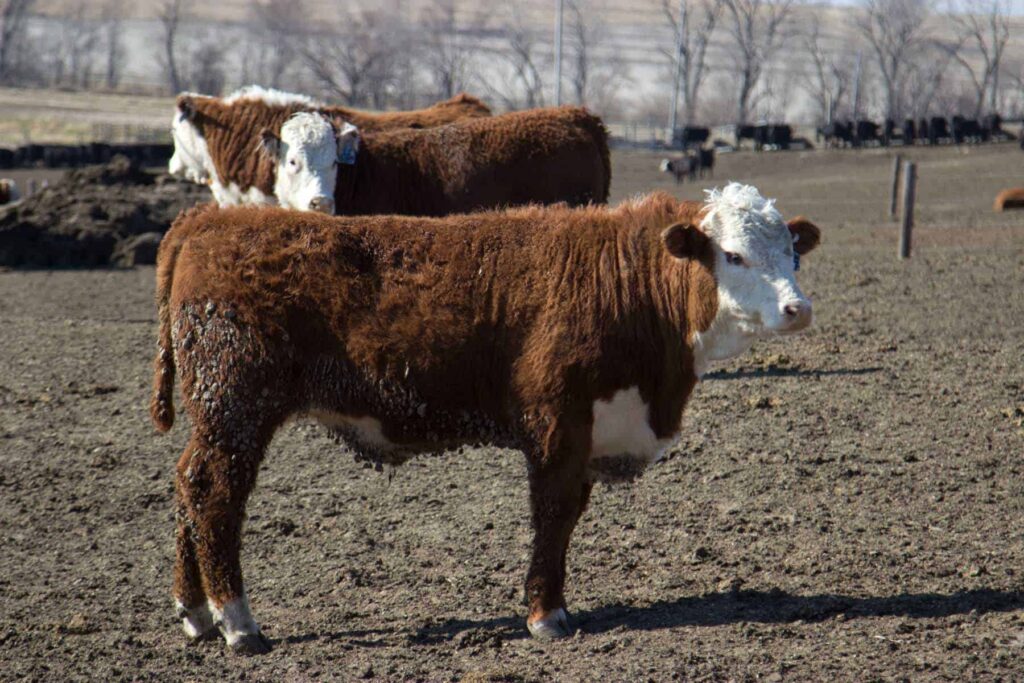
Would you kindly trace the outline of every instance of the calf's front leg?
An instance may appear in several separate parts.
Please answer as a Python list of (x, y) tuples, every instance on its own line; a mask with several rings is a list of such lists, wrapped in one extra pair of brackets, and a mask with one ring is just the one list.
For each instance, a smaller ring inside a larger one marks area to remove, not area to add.
[(589, 432), (576, 440), (571, 433), (563, 437), (539, 459), (531, 461), (530, 488), (534, 536), (532, 557), (526, 580), (526, 594), (529, 606), (527, 627), (533, 637), (546, 640), (568, 637), (571, 633), (564, 596), (566, 557), (571, 535), (588, 502), (592, 484), (589, 480), (586, 463), (589, 455)]

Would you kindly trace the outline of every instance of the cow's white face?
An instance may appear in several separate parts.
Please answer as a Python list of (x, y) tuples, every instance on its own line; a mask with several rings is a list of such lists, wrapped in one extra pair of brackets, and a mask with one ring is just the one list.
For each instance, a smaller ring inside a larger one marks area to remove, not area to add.
[(302, 112), (291, 116), (282, 126), (279, 138), (268, 130), (263, 133), (262, 141), (263, 149), (275, 163), (275, 193), (281, 206), (299, 210), (310, 210), (333, 214), (335, 209), (334, 193), (339, 163), (354, 163), (359, 140), (358, 130), (350, 124), (345, 123), (339, 132), (325, 116), (318, 113)]
[(172, 122), (171, 132), (175, 150), (170, 160), (168, 171), (171, 175), (201, 184), (209, 184), (215, 173), (212, 160), (205, 139), (191, 120), (194, 111), (188, 98), (184, 97), (179, 99)]
[(807, 327), (812, 321), (812, 304), (797, 285), (795, 274), (796, 254), (805, 254), (817, 245), (819, 238), (817, 226), (799, 218), (787, 224), (770, 200), (765, 199), (754, 187), (731, 183), (723, 189), (709, 191), (705, 216), (700, 228), (710, 239), (715, 256), (718, 308), (712, 327), (697, 340), (707, 361), (728, 358), (744, 351), (759, 337), (797, 332)]

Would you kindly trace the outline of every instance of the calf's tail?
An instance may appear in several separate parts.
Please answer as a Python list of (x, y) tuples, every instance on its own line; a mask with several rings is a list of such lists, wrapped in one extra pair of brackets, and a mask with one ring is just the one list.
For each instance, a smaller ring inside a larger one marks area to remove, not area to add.
[(182, 211), (162, 240), (158, 251), (156, 275), (156, 300), (159, 320), (158, 349), (154, 362), (153, 392), (150, 404), (150, 414), (156, 428), (163, 433), (173, 427), (174, 419), (173, 391), (176, 371), (173, 344), (170, 299), (176, 262), (188, 231), (183, 224), (196, 214), (202, 212), (206, 207)]

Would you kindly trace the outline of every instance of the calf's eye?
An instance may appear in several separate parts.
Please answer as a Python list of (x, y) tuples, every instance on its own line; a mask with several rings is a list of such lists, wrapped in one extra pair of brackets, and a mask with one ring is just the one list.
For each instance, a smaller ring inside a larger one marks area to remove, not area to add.
[(725, 256), (728, 263), (732, 265), (742, 265), (744, 261), (743, 262), (743, 257), (736, 253), (732, 252), (725, 252)]

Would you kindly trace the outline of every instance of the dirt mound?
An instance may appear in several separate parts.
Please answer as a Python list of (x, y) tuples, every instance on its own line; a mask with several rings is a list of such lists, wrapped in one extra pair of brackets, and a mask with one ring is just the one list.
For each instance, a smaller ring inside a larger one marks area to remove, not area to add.
[(0, 266), (17, 267), (71, 267), (116, 265), (127, 266), (153, 262), (155, 255), (154, 241), (168, 229), (175, 216), (183, 209), (211, 198), (207, 188), (143, 170), (124, 156), (116, 156), (108, 164), (71, 171), (58, 183), (21, 202), (0, 210)]

